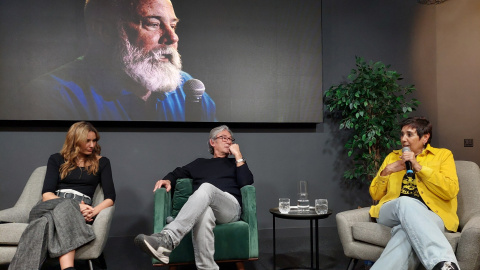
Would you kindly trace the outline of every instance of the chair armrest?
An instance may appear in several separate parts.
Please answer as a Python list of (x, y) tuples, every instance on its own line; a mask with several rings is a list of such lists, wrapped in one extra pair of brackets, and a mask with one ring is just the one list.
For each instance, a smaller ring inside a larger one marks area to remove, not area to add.
[(468, 221), (463, 228), (461, 232), (461, 236), (459, 242), (457, 246), (456, 255), (458, 261), (460, 265), (461, 269), (480, 269), (480, 212), (476, 212)]
[(166, 223), (166, 218), (171, 215), (171, 194), (167, 192), (165, 188), (160, 188), (155, 191), (154, 198), (154, 233), (158, 233), (165, 227)]
[(258, 243), (258, 230), (256, 204), (256, 191), (254, 186), (250, 185), (247, 185), (241, 188), (242, 200), (242, 212), (241, 219), (249, 224), (250, 248), (249, 247), (250, 253), (250, 258), (258, 258), (259, 254)]
[(16, 206), (7, 209), (1, 210), (0, 211), (0, 221), (10, 222), (21, 223), (28, 223), (28, 221), (30, 209), (26, 209), (22, 207), (14, 207)]
[(371, 207), (366, 207), (364, 208), (350, 210), (338, 213), (336, 216), (337, 226), (339, 236), (344, 249), (348, 246), (348, 244), (354, 241), (353, 237), (352, 228), (353, 224), (360, 222), (371, 222), (369, 211)]
[(107, 242), (114, 211), (115, 211), (115, 204), (102, 210), (96, 217), (92, 227), (96, 237), (93, 241), (78, 249), (75, 254), (75, 258), (80, 260), (84, 259), (94, 259), (99, 257), (103, 250)]
[(256, 211), (256, 191), (254, 186), (250, 185), (247, 185), (241, 188), (242, 202), (242, 212), (241, 219), (250, 224), (250, 222), (257, 222)]

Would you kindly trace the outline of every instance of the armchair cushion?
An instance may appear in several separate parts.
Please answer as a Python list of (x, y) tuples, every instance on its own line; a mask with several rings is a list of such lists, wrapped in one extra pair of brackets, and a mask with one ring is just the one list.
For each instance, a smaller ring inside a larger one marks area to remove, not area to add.
[(352, 225), (353, 239), (364, 242), (369, 243), (382, 247), (386, 247), (387, 244), (391, 237), (391, 228), (387, 226), (380, 224), (372, 222), (359, 222)]
[[(28, 223), (6, 223), (1, 225), (2, 233), (1, 232), (0, 235), (0, 245), (18, 245), (21, 235), (28, 225)], [(2, 231), (6, 232), (8, 233), (3, 233), (4, 232)]]
[(173, 195), (172, 206), (172, 211), (171, 213), (173, 217), (176, 217), (181, 209), (188, 199), (193, 192), (192, 179), (178, 179), (175, 188)]
[(33, 206), (37, 204), (42, 199), (42, 195), (40, 191), (42, 190), (44, 179), (46, 172), (46, 166), (42, 166), (35, 169), (28, 180), (19, 198), (13, 207), (6, 209), (0, 211), (0, 221), (20, 223), (28, 223), (29, 213)]

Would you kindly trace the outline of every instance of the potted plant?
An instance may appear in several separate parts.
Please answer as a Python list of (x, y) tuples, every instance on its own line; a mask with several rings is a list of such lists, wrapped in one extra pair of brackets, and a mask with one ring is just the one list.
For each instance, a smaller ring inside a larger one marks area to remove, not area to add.
[(325, 92), (325, 101), (326, 111), (334, 121), (338, 121), (340, 130), (344, 129), (351, 130), (345, 145), (349, 157), (352, 157), (353, 166), (344, 173), (344, 178), (351, 182), (370, 184), (387, 154), (400, 145), (398, 124), (401, 117), (405, 118), (419, 105), (419, 101), (415, 99), (407, 99), (406, 96), (412, 93), (415, 89), (413, 85), (403, 86), (398, 83), (402, 79), (401, 74), (389, 69), (391, 65), (386, 65), (381, 62), (372, 62), (366, 63), (362, 57), (356, 57), (356, 69), (352, 69), (347, 78), (350, 82), (332, 86)]

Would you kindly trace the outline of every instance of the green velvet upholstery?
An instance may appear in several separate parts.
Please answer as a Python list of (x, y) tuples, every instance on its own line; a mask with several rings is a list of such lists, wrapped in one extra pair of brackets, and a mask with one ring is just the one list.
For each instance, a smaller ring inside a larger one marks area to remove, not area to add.
[[(249, 260), (258, 258), (258, 236), (256, 210), (256, 200), (255, 187), (248, 185), (241, 188), (242, 198), (242, 215), (240, 221), (227, 224), (219, 224), (214, 228), (215, 240), (215, 261), (230, 261)], [(183, 205), (192, 193), (192, 179), (178, 179), (173, 197), (164, 188), (158, 189), (155, 193), (154, 220), (154, 233), (160, 232), (166, 224), (166, 218), (169, 216), (176, 216)], [(180, 243), (174, 250), (170, 256), (170, 264), (194, 263), (194, 257), (191, 233), (188, 233)], [(158, 260), (153, 259), (153, 264), (162, 264)]]

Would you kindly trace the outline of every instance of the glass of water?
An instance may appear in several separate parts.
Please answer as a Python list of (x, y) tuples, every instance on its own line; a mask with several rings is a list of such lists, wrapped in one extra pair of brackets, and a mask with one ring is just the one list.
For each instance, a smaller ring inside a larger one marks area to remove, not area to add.
[(315, 210), (317, 214), (327, 214), (328, 210), (328, 200), (326, 199), (316, 199), (315, 202)]
[(279, 209), (280, 213), (284, 214), (289, 212), (290, 210), (290, 199), (288, 198), (279, 198)]

